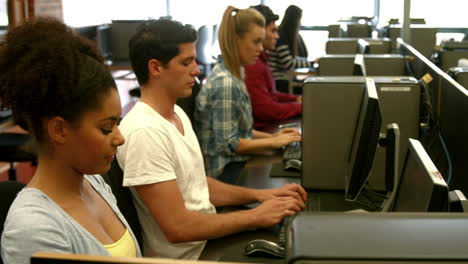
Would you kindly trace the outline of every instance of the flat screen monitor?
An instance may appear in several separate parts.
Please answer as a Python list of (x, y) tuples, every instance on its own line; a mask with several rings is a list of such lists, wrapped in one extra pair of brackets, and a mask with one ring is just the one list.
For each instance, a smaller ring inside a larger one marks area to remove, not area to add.
[(374, 80), (370, 78), (366, 78), (365, 86), (359, 114), (356, 123), (355, 130), (352, 142), (351, 149), (348, 160), (348, 168), (346, 174), (345, 199), (349, 201), (355, 201), (361, 190), (364, 186), (369, 176), (372, 166), (379, 138), (382, 121), (382, 119), (377, 92)]
[(448, 186), (422, 145), (418, 140), (409, 139), (408, 153), (404, 165), (397, 193), (394, 202), (393, 211), (404, 212), (439, 212), (448, 210)]
[(366, 67), (365, 68), (364, 58), (363, 54), (356, 54), (355, 56), (353, 70), (353, 76), (367, 76)]
[(143, 20), (113, 20), (111, 26), (111, 40), (112, 60), (117, 61), (129, 61), (129, 41), (132, 36), (136, 33), (138, 27), (146, 21)]

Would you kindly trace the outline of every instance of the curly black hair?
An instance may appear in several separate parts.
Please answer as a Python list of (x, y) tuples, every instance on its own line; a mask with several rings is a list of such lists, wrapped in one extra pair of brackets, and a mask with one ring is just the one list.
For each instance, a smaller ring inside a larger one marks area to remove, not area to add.
[(98, 107), (103, 97), (112, 89), (116, 89), (115, 82), (104, 63), (95, 43), (79, 35), (61, 22), (51, 18), (39, 18), (8, 31), (5, 39), (0, 45), (0, 98), (2, 108), (11, 108), (16, 122), (23, 128), (33, 134), (39, 142), (43, 137), (41, 122), (46, 117), (60, 116), (71, 122), (79, 120), (83, 113)]

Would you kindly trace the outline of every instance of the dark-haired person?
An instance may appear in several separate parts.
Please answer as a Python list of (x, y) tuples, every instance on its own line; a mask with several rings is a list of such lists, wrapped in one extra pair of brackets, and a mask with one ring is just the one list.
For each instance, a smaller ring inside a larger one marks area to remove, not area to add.
[(281, 23), (278, 28), (279, 38), (274, 49), (268, 51), (270, 64), (276, 84), (277, 89), (280, 91), (287, 92), (289, 85), (289, 80), (295, 81), (290, 72), (295, 69), (300, 68), (311, 68), (314, 64), (305, 57), (300, 57), (300, 50), (303, 56), (308, 53), (304, 51), (305, 46), (303, 41), (299, 34), (299, 30), (301, 25), (302, 9), (294, 5), (290, 5), (286, 10)]
[[(123, 184), (131, 189), (142, 228), (145, 255), (169, 258), (197, 259), (202, 251), (207, 240), (257, 227), (267, 227), (279, 222), (284, 216), (293, 214), (304, 206), (305, 192), (299, 185), (288, 185), (282, 188), (266, 190), (257, 190), (228, 185), (206, 176), (199, 144), (189, 119), (182, 109), (175, 104), (177, 99), (191, 95), (195, 78), (200, 72), (195, 61), (196, 53), (195, 49), (196, 31), (189, 25), (184, 25), (176, 21), (165, 19), (146, 22), (130, 40), (130, 59), (141, 89), (141, 99), (124, 118), (119, 127), (127, 142), (118, 149), (117, 160), (124, 173)], [(265, 202), (255, 209), (216, 215), (215, 206), (234, 205), (249, 203), (254, 201)]]
[(201, 89), (196, 99), (195, 124), (202, 151), (204, 156), (207, 175), (225, 182), (234, 183), (239, 174), (238, 172), (250, 155), (266, 150), (276, 149), (295, 141), (301, 141), (301, 136), (296, 128), (286, 128), (274, 134), (258, 131), (253, 128), (252, 108), (249, 94), (244, 81), (244, 65), (253, 64), (263, 50), (263, 41), (265, 37), (265, 21), (262, 15), (253, 8), (239, 9), (230, 6), (225, 11), (219, 30), (219, 42), (223, 59), (216, 64), (206, 83)]
[(266, 51), (274, 49), (277, 41), (279, 37), (275, 21), (278, 20), (278, 15), (274, 14), (268, 6), (262, 5), (252, 6), (263, 15), (265, 19), (265, 38), (263, 41), (263, 48), (264, 50), (254, 64), (250, 65), (245, 65), (245, 81), (250, 97), (252, 106), (254, 121), (254, 129), (262, 129), (273, 121), (283, 120), (302, 114), (302, 96), (278, 92), (273, 78)]
[(10, 30), (0, 48), (0, 98), (4, 107), (12, 108), (15, 120), (33, 135), (38, 155), (38, 167), (31, 181), (18, 195), (9, 210), (1, 240), (1, 255), (4, 263), (30, 263), (31, 254), (38, 251), (98, 255), (129, 256), (140, 256), (139, 246), (129, 226), (117, 207), (115, 197), (100, 175), (108, 170), (118, 146), (125, 142), (117, 126), (121, 111), (120, 101), (114, 80), (106, 68), (97, 48), (61, 23), (51, 19), (37, 19)]

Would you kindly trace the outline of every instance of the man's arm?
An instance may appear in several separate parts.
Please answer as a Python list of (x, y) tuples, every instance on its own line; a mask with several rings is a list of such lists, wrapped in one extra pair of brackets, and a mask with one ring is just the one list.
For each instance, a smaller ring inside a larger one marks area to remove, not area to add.
[(280, 188), (270, 189), (255, 189), (232, 185), (224, 183), (210, 177), (207, 177), (211, 203), (217, 207), (229, 205), (241, 205), (256, 202), (262, 202), (279, 197), (288, 197), (296, 199), (299, 206), (303, 209), (305, 206), (305, 202), (307, 199), (307, 194), (301, 186), (297, 184), (287, 184)]
[(292, 215), (301, 210), (296, 199), (288, 197), (280, 197), (269, 200), (254, 209), (222, 214), (209, 214), (188, 210), (185, 205), (177, 184), (175, 180), (171, 180), (154, 184), (135, 186), (137, 192), (151, 213), (154, 219), (161, 228), (169, 242), (173, 243), (206, 240), (220, 237), (253, 228), (266, 227), (279, 223), (286, 215)]

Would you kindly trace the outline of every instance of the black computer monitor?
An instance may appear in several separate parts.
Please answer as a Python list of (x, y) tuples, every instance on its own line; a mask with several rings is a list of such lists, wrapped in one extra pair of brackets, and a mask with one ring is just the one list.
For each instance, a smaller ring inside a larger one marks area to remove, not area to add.
[(369, 54), (370, 50), (370, 43), (367, 41), (363, 39), (358, 39), (358, 54)]
[(422, 145), (418, 140), (409, 139), (408, 155), (407, 154), (399, 184), (398, 190), (396, 194), (392, 211), (407, 212), (436, 212), (448, 210), (448, 186)]
[(367, 73), (364, 61), (364, 55), (362, 54), (356, 54), (355, 56), (353, 68), (353, 76), (367, 76)]
[(129, 61), (129, 41), (132, 36), (136, 33), (139, 26), (145, 22), (145, 20), (112, 20), (110, 32), (110, 45), (112, 53), (112, 60), (115, 62), (124, 61)]
[(352, 142), (351, 149), (348, 160), (348, 168), (346, 174), (345, 199), (349, 201), (355, 201), (362, 188), (363, 188), (368, 178), (373, 162), (379, 138), (382, 120), (377, 91), (374, 80), (370, 78), (366, 78), (365, 86), (360, 109), (356, 123), (355, 130)]

